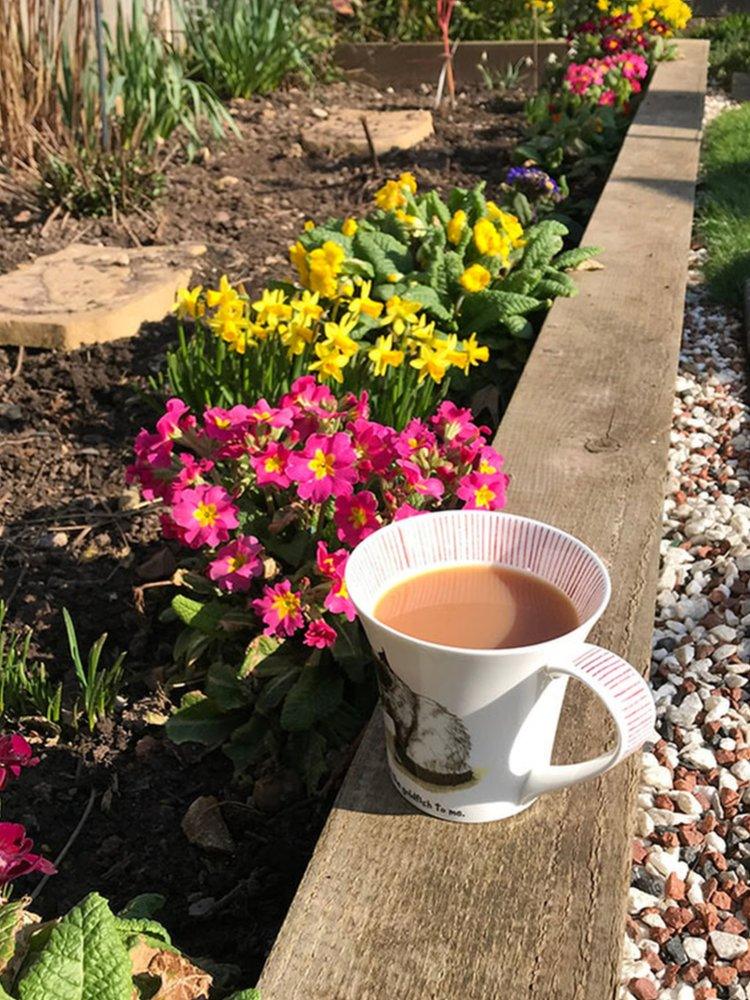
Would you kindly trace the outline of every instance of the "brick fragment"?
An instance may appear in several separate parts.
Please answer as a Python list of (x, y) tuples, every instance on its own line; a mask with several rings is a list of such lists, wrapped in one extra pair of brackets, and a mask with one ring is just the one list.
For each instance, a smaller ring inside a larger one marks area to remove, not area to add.
[(628, 986), (629, 991), (639, 1000), (657, 1000), (658, 992), (656, 985), (653, 980), (643, 977), (639, 978), (634, 978), (629, 981)]
[(720, 986), (729, 986), (737, 977), (738, 973), (736, 968), (731, 965), (718, 965), (714, 966), (708, 965), (708, 973), (709, 977), (714, 984)]
[(667, 897), (678, 901), (684, 899), (686, 894), (686, 887), (685, 882), (676, 875), (673, 871), (668, 877), (666, 882), (665, 889)]

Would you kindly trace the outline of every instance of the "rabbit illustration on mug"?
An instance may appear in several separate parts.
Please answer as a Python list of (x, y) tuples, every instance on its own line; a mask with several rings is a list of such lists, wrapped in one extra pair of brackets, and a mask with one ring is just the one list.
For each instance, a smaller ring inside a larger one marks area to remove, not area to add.
[(394, 752), (399, 762), (413, 777), (422, 782), (444, 786), (458, 786), (474, 779), (475, 775), (470, 765), (471, 738), (461, 719), (434, 700), (415, 693), (393, 672), (382, 649), (377, 655), (377, 670), (382, 706), (394, 726)]

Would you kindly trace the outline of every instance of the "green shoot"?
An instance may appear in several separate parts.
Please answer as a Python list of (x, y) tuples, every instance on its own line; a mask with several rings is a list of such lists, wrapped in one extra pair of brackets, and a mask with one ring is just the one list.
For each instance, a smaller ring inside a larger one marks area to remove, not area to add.
[(23, 634), (13, 633), (4, 625), (8, 606), (0, 599), (0, 717), (5, 718), (9, 716), (16, 718), (26, 715), (42, 716), (51, 722), (58, 723), (60, 718), (62, 695), (62, 683), (54, 684), (48, 675), (44, 663), (29, 662), (29, 649), (32, 636), (32, 630), (27, 628)]
[[(83, 711), (87, 719), (90, 731), (93, 732), (98, 721), (103, 720), (113, 711), (123, 678), (123, 662), (126, 654), (122, 651), (110, 667), (100, 667), (100, 658), (107, 639), (107, 633), (103, 633), (90, 648), (85, 667), (79, 649), (74, 623), (67, 609), (63, 607), (63, 613), (70, 652), (83, 701)], [(74, 710), (74, 719), (79, 714)]]

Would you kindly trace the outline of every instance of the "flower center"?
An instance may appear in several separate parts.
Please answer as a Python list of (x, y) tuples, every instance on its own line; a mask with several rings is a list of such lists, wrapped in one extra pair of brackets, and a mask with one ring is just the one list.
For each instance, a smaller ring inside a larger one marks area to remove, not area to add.
[(475, 497), (475, 502), (478, 507), (488, 507), (491, 502), (495, 497), (495, 493), (484, 483), (477, 491)]
[(331, 453), (326, 453), (321, 449), (316, 449), (313, 457), (307, 465), (314, 474), (316, 479), (322, 479), (333, 475), (334, 469), (335, 456)]
[(277, 614), (280, 621), (291, 615), (296, 613), (300, 607), (300, 601), (296, 594), (290, 592), (275, 595), (271, 604)]
[(352, 507), (350, 514), (350, 522), (356, 527), (360, 528), (365, 526), (367, 522), (367, 512), (363, 507), (359, 506), (360, 507)]
[(265, 459), (264, 466), (266, 472), (270, 472), (277, 473), (282, 471), (282, 464), (281, 459), (277, 456), (270, 456)]
[(227, 567), (228, 573), (234, 573), (236, 572), (247, 563), (247, 559), (242, 555), (235, 556), (230, 556), (227, 560)]
[(217, 508), (215, 504), (206, 504), (200, 501), (193, 514), (194, 517), (202, 527), (208, 527), (213, 526), (217, 519)]
[(481, 459), (479, 467), (479, 472), (483, 474), (493, 474), (497, 471), (495, 467), (490, 464), (489, 462), (484, 459)]
[(223, 417), (215, 417), (215, 423), (218, 428), (225, 429), (231, 426), (231, 420), (227, 418)]

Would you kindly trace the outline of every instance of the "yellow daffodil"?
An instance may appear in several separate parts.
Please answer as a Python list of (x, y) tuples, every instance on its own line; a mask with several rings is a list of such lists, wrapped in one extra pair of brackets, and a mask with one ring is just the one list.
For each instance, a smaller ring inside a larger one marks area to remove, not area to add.
[(421, 308), (421, 303), (400, 298), (394, 295), (386, 303), (385, 309), (386, 313), (383, 322), (391, 326), (397, 335), (402, 335), (408, 326), (417, 322), (417, 314)]
[(418, 371), (418, 382), (422, 383), (428, 375), (435, 383), (440, 383), (445, 375), (450, 363), (442, 350), (436, 350), (428, 344), (422, 344), (418, 357), (414, 358), (408, 363)]
[(344, 221), (341, 228), (342, 234), (348, 237), (353, 237), (356, 233), (358, 229), (358, 224), (355, 219), (351, 217), (347, 217)]
[(604, 12), (608, 11), (610, 5), (608, 0), (597, 0), (596, 5), (598, 10)]
[(205, 305), (201, 297), (203, 290), (201, 284), (190, 289), (186, 288), (178, 288), (176, 301), (173, 308), (179, 319), (195, 319), (204, 315), (205, 311)]
[(320, 319), (323, 314), (323, 307), (319, 305), (319, 294), (304, 290), (302, 294), (291, 301), (290, 305), (295, 318), (298, 323), (307, 325)]
[(241, 300), (237, 291), (230, 283), (226, 275), (223, 275), (220, 280), (219, 289), (217, 290), (210, 289), (206, 291), (206, 302), (209, 308), (220, 308), (235, 307)]
[(316, 343), (314, 350), (318, 359), (309, 366), (310, 371), (317, 371), (320, 375), (332, 378), (339, 383), (343, 382), (342, 370), (349, 361), (349, 356), (343, 354), (330, 344), (325, 342)]
[(435, 321), (428, 321), (426, 313), (421, 313), (418, 318), (418, 321), (407, 328), (404, 340), (405, 345), (410, 349), (418, 349), (422, 343), (429, 343), (435, 338)]
[(298, 322), (293, 322), (281, 330), (280, 335), (283, 344), (287, 347), (288, 355), (291, 357), (301, 355), (304, 351), (306, 346), (313, 342), (314, 336), (314, 331), (309, 327)]
[(252, 340), (249, 336), (249, 322), (246, 317), (234, 315), (230, 312), (220, 310), (207, 323), (215, 334), (227, 343), (238, 353), (243, 354), (248, 343), (252, 344)]
[(398, 349), (393, 349), (393, 334), (379, 336), (376, 340), (375, 345), (368, 353), (368, 357), (373, 364), (374, 374), (379, 377), (385, 375), (386, 371), (389, 366), (398, 367), (404, 362), (404, 352)]
[(467, 222), (467, 215), (465, 211), (461, 210), (457, 210), (452, 216), (447, 225), (446, 229), (448, 241), (453, 245), (457, 245), (461, 240), (466, 230)]
[(372, 285), (372, 281), (366, 281), (361, 284), (358, 296), (352, 298), (348, 305), (349, 312), (356, 316), (363, 314), (371, 318), (376, 319), (380, 316), (383, 310), (383, 303), (373, 300), (370, 296)]
[(272, 330), (281, 322), (288, 320), (292, 314), (292, 307), (287, 303), (285, 293), (280, 289), (264, 289), (259, 300), (252, 303), (252, 308), (257, 314), (257, 321), (268, 326)]
[(487, 287), (491, 280), (490, 272), (480, 264), (473, 264), (463, 272), (460, 278), (460, 283), (465, 290), (470, 293), (475, 293), (480, 291)]
[(357, 317), (347, 314), (337, 322), (328, 322), (324, 324), (325, 344), (330, 345), (348, 358), (356, 354), (359, 348), (357, 343), (350, 335), (357, 322)]
[(453, 363), (463, 371), (466, 372), (472, 367), (476, 366), (489, 360), (489, 349), (487, 345), (478, 345), (476, 338), (476, 334), (472, 333), (469, 337), (460, 342), (458, 354), (458, 358)]

